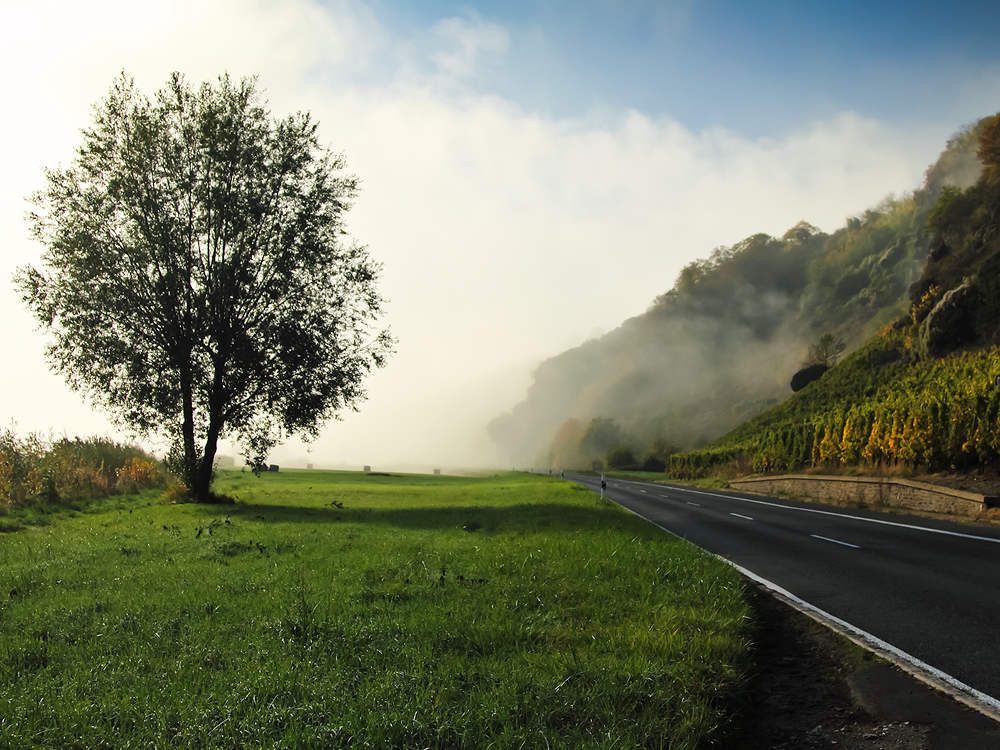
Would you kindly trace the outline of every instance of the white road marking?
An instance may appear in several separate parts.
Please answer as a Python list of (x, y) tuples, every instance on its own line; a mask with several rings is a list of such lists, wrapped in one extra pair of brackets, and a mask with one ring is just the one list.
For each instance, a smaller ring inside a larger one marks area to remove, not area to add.
[(672, 490), (705, 496), (750, 503), (789, 510), (832, 516), (841, 518), (908, 529), (1000, 544), (1000, 538), (989, 537), (896, 522), (873, 518), (860, 517), (845, 513), (839, 513), (812, 508), (792, 506), (734, 495), (728, 495), (678, 486), (671, 486)]
[(701, 507), (701, 505), (697, 503), (689, 502), (686, 504), (697, 507)]
[[(798, 609), (819, 619), (865, 648), (875, 651), (912, 674), (926, 680), (926, 675), (937, 679), (951, 695), (966, 704), (995, 718), (1000, 717), (1000, 701), (968, 685), (891, 644), (815, 606), (765, 578), (719, 555), (708, 553), (733, 567), (744, 575), (789, 600)], [(646, 520), (663, 531), (675, 537), (682, 538), (673, 531), (642, 516), (623, 505), (626, 511)], [(892, 525), (906, 525), (883, 522)], [(989, 541), (1000, 541), (986, 538)]]
[(730, 515), (747, 520), (755, 520), (751, 517), (735, 513), (730, 513)]
[(811, 537), (825, 541), (831, 542), (837, 544), (856, 549), (861, 549), (860, 546), (830, 538), (814, 534), (812, 534)]
[[(812, 614), (863, 647), (878, 652), (908, 672), (928, 682), (927, 675), (939, 681), (938, 688), (945, 687), (947, 692), (967, 705), (995, 718), (1000, 714), (1000, 701), (968, 685), (891, 644), (809, 603), (774, 583), (731, 561), (716, 556), (750, 578), (789, 600), (801, 611)], [(663, 527), (658, 527), (669, 533), (674, 533)]]

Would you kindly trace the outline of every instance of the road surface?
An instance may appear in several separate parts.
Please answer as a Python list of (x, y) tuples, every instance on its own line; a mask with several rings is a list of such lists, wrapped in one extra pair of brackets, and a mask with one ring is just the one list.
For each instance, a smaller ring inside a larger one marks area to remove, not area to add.
[[(882, 640), (994, 700), (1000, 697), (1000, 530), (906, 516), (846, 509), (737, 493), (608, 479), (605, 496), (653, 523), (793, 594), (803, 601)], [(568, 478), (600, 493), (600, 478), (567, 474)]]

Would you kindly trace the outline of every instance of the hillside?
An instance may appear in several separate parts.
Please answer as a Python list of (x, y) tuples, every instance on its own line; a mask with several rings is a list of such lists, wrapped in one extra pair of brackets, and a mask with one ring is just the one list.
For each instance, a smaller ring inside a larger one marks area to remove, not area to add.
[[(699, 449), (791, 396), (790, 380), (824, 339), (854, 351), (887, 325), (910, 314), (913, 293), (928, 311), (950, 289), (961, 284), (971, 257), (981, 264), (981, 254), (954, 234), (983, 230), (996, 218), (977, 214), (982, 168), (978, 153), (987, 118), (958, 132), (925, 175), (924, 183), (910, 194), (889, 197), (860, 216), (849, 217), (838, 231), (828, 235), (803, 220), (779, 238), (758, 233), (684, 267), (671, 289), (654, 300), (648, 310), (608, 334), (543, 362), (537, 369), (525, 400), (489, 424), (492, 440), (508, 452), (513, 463), (557, 468), (635, 464), (659, 470), (674, 453)], [(836, 361), (835, 352), (827, 351), (826, 364)], [(985, 317), (978, 338), (990, 324)]]
[(742, 425), (707, 447), (671, 457), (671, 471), (688, 477), (724, 469), (759, 472), (795, 470), (812, 467), (899, 467), (937, 471), (1000, 469), (1000, 293), (1000, 118), (997, 114), (982, 131), (979, 153), (984, 167), (980, 178), (966, 190), (946, 187), (928, 215), (929, 256), (921, 276), (911, 289), (909, 313), (882, 329), (859, 350), (781, 404)]
[(934, 471), (994, 465), (1000, 460), (1000, 355), (995, 347), (953, 353), (941, 358), (918, 358), (907, 345), (908, 332), (888, 327), (857, 352), (785, 402), (747, 422), (705, 448), (671, 456), (670, 472), (689, 477), (718, 472), (730, 465), (737, 473), (799, 470), (806, 467), (879, 466), (925, 467)]

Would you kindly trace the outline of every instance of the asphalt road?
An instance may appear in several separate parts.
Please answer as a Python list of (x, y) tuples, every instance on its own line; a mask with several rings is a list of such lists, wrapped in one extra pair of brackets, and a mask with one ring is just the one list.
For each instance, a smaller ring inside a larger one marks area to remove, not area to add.
[[(605, 496), (660, 527), (761, 577), (817, 608), (851, 624), (996, 700), (1000, 697), (1000, 530), (906, 516), (839, 508), (735, 493), (609, 479)], [(568, 474), (567, 478), (600, 492), (600, 479)]]

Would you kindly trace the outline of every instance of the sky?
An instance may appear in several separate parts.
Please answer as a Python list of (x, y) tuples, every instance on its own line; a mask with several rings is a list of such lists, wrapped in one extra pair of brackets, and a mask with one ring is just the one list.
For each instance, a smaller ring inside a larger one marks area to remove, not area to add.
[(10, 280), (16, 268), (38, 264), (42, 248), (28, 236), (26, 197), (42, 185), (42, 169), (68, 165), (97, 104), (123, 70), (150, 96), (177, 70), (191, 83), (256, 75), (274, 116), (308, 110), (319, 122), (319, 139), (345, 158), (363, 187), (348, 217), (348, 230), (383, 266), (381, 290), (389, 300), (385, 321), (400, 342), (388, 366), (367, 379), (368, 400), (329, 424), (309, 448), (293, 438), (273, 452), (274, 463), (376, 469), (485, 468), (505, 465), (484, 431), (487, 421), (524, 398), (536, 364), (638, 315), (670, 287), (683, 266), (759, 231), (778, 236), (802, 219), (830, 232), (887, 196), (915, 189), (951, 134), (1000, 108), (1000, 3), (984, 2), (745, 0), (312, 0), (99, 0), (90, 2), (1, 0), (0, 52), (6, 104), (0, 123), (0, 306), (5, 342), (0, 378), (0, 428), (46, 435), (132, 437), (66, 386), (44, 361), (45, 341)]

